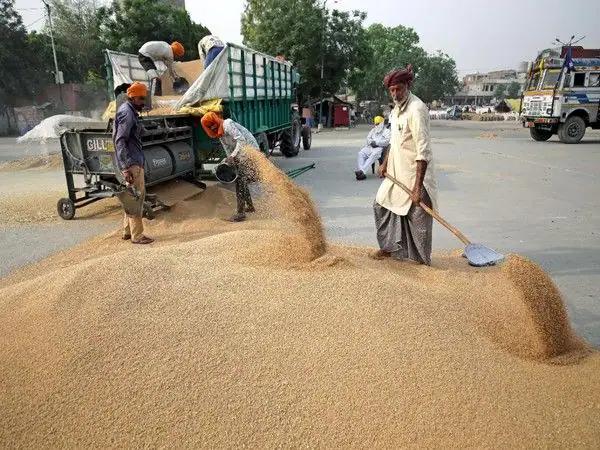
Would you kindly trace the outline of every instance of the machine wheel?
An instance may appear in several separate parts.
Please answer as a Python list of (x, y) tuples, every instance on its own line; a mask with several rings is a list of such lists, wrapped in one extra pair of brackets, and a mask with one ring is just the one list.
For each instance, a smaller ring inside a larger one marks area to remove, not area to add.
[(269, 154), (269, 141), (266, 133), (259, 133), (256, 137), (257, 141), (259, 145), (260, 151), (264, 154), (268, 156)]
[(564, 123), (559, 125), (558, 131), (558, 135), (561, 142), (569, 144), (574, 144), (579, 142), (584, 137), (586, 129), (586, 125), (584, 120), (580, 117), (576, 116), (571, 116)]
[(68, 198), (61, 198), (57, 203), (57, 211), (60, 217), (65, 220), (70, 220), (74, 218), (76, 210), (75, 206), (72, 200)]
[(153, 220), (154, 218), (154, 212), (150, 203), (146, 202), (144, 202), (143, 207), (143, 211), (142, 216), (148, 220)]
[(286, 157), (293, 157), (298, 155), (300, 149), (301, 135), (301, 124), (299, 118), (294, 117), (291, 127), (283, 131), (281, 137), (280, 150), (282, 154)]
[(303, 149), (308, 151), (311, 147), (312, 141), (312, 131), (310, 127), (304, 126), (302, 129), (302, 141)]
[(551, 131), (538, 129), (536, 128), (530, 128), (530, 134), (532, 138), (536, 141), (545, 141), (549, 140), (552, 136), (553, 134)]

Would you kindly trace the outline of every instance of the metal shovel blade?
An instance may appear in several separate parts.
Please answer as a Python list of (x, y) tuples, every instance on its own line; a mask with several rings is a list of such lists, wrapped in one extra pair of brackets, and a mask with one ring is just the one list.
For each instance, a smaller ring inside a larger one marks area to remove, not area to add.
[(122, 206), (125, 213), (129, 216), (141, 216), (142, 214), (143, 201), (142, 198), (132, 193), (131, 189), (125, 189), (114, 194), (119, 200)]
[(504, 259), (504, 255), (480, 244), (470, 243), (466, 247), (463, 254), (463, 257), (467, 258), (470, 265), (477, 267), (492, 266)]

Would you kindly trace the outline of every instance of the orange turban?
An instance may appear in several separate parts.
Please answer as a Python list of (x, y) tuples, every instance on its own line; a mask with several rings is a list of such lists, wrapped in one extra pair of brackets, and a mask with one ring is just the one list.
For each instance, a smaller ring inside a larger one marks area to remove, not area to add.
[(203, 115), (201, 120), (201, 124), (203, 128), (207, 135), (211, 138), (220, 138), (224, 133), (223, 124), (224, 120), (215, 113), (211, 111)]
[(185, 52), (184, 48), (182, 44), (176, 41), (172, 43), (171, 46), (174, 56), (179, 57), (183, 56)]
[(134, 82), (127, 90), (127, 95), (129, 98), (138, 97), (145, 97), (147, 94), (148, 90), (145, 84), (144, 84), (140, 82)]
[(383, 83), (387, 88), (400, 84), (407, 84), (410, 86), (413, 80), (414, 76), (411, 63), (403, 69), (399, 70), (394, 70), (388, 73), (385, 77)]

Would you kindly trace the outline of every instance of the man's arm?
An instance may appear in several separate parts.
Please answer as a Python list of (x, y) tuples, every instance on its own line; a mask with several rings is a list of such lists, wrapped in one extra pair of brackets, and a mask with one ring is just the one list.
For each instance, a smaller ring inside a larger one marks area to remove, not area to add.
[(381, 135), (376, 140), (376, 146), (379, 147), (384, 148), (388, 146), (390, 142), (391, 138), (391, 132), (388, 128), (384, 128), (384, 129)]
[(133, 161), (129, 153), (128, 142), (132, 127), (135, 119), (132, 111), (128, 110), (118, 112), (115, 118), (116, 123), (115, 146), (116, 156), (118, 168), (123, 172), (133, 165)]
[(424, 107), (411, 114), (409, 126), (414, 140), (417, 155), (415, 159), (417, 163), (416, 177), (412, 192), (411, 200), (415, 203), (419, 203), (422, 198), (423, 185), (428, 163), (432, 158), (429, 129), (429, 115), (426, 108)]

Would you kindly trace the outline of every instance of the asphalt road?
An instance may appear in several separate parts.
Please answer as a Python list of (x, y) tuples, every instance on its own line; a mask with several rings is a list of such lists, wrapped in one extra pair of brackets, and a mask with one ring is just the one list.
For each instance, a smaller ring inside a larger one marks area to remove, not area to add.
[[(518, 252), (535, 260), (548, 271), (566, 299), (571, 319), (577, 331), (600, 349), (600, 200), (598, 185), (600, 170), (600, 133), (589, 131), (583, 142), (577, 145), (564, 145), (554, 137), (550, 142), (540, 143), (531, 140), (527, 131), (512, 123), (432, 121), (433, 149), (438, 171), (440, 213), (473, 241), (507, 252)], [(369, 127), (363, 126), (349, 130), (329, 131), (314, 136), (312, 149), (292, 158), (275, 157), (274, 162), (285, 170), (316, 162), (318, 166), (295, 180), (308, 188), (318, 205), (330, 240), (355, 245), (376, 246), (371, 205), (380, 182), (374, 175), (359, 183), (354, 178), (357, 152), (363, 144)], [(12, 228), (0, 227), (0, 277), (19, 265), (37, 260), (113, 227), (107, 223), (89, 221)], [(64, 186), (63, 175), (57, 172), (42, 175), (31, 170), (25, 174), (0, 173), (0, 187), (12, 186), (10, 190)], [(434, 232), (434, 249), (460, 248), (461, 244), (451, 233), (436, 225)], [(13, 141), (0, 140), (0, 160), (11, 159), (20, 154)], [(29, 149), (27, 154), (34, 154), (37, 149)]]

